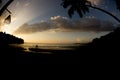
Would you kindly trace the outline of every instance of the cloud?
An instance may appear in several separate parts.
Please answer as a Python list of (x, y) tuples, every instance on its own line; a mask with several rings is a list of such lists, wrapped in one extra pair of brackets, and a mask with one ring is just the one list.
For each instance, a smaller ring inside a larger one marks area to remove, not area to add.
[(32, 3), (28, 2), (26, 4), (25, 2), (25, 7), (27, 7)]
[(39, 22), (41, 23), (32, 24), (30, 25), (26, 23), (21, 26), (17, 29), (18, 30), (13, 33), (20, 34), (28, 34), (37, 32), (41, 32), (49, 29), (50, 27), (49, 23), (45, 22)]
[(65, 17), (57, 16), (53, 17), (52, 18), (51, 16), (50, 21), (46, 22), (48, 21), (41, 21), (40, 23), (30, 24), (26, 23), (19, 27), (15, 32), (17, 34), (21, 34), (19, 33), (24, 34), (28, 34), (37, 32), (48, 31), (48, 30), (55, 33), (56, 32), (60, 31), (61, 32), (68, 32), (72, 31), (70, 32), (77, 31), (82, 31), (89, 32), (87, 31), (94, 32), (98, 32), (107, 31), (111, 31), (115, 28), (111, 22), (107, 21), (102, 21), (94, 17), (83, 18), (75, 21), (72, 21), (72, 20)]
[(102, 1), (103, 0), (87, 0), (89, 1), (93, 4), (96, 5), (100, 5)]

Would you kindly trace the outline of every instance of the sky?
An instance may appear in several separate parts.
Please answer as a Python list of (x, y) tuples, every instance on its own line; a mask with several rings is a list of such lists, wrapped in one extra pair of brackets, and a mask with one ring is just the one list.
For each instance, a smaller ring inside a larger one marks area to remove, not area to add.
[[(90, 9), (90, 12), (83, 16), (85, 17), (81, 18), (80, 18), (76, 12), (73, 18), (69, 18), (68, 14), (67, 13), (67, 9), (65, 9), (60, 5), (62, 2), (62, 0), (15, 0), (8, 8), (12, 13), (12, 21), (10, 25), (6, 24), (2, 25), (1, 30), (4, 32), (12, 34), (25, 40), (25, 42), (29, 42), (46, 43), (83, 43), (88, 42), (97, 37), (103, 36), (104, 35), (108, 33), (114, 29), (116, 25), (120, 24), (119, 23), (108, 15), (99, 11), (92, 9)], [(97, 6), (108, 11), (117, 16), (120, 18), (120, 13), (116, 8), (113, 1), (111, 0), (88, 0), (91, 1), (94, 6)]]

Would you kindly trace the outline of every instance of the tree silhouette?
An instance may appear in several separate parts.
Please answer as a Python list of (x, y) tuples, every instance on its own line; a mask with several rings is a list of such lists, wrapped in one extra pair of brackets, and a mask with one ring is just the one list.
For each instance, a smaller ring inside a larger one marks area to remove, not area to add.
[[(1, 45), (10, 44), (14, 44), (12, 43), (16, 44), (20, 44), (24, 43), (24, 40), (20, 38), (18, 38), (12, 35), (1, 32), (0, 33), (0, 43)], [(7, 24), (11, 23), (11, 11), (10, 11), (6, 8), (15, 0), (10, 0), (7, 2), (5, 3), (7, 4), (3, 4), (2, 1), (3, 0), (0, 0), (0, 8), (1, 8), (0, 11), (0, 15), (1, 17), (4, 13), (4, 11), (10, 12), (9, 13), (9, 15), (4, 19), (4, 23), (8, 23)], [(1, 7), (2, 4), (4, 6)], [(6, 45), (6, 47), (7, 47), (7, 46)]]
[(117, 9), (119, 9), (120, 11), (120, 0), (114, 0), (116, 1)]
[[(9, 12), (9, 14), (11, 14), (11, 12), (6, 8), (15, 0), (9, 0), (0, 10), (0, 16), (2, 16), (2, 14), (3, 14), (5, 10)], [(5, 22), (7, 22), (9, 24), (11, 21), (11, 15), (7, 15), (9, 16), (7, 18), (6, 16)], [(2, 0), (0, 0), (0, 5), (2, 4)], [(0, 6), (0, 7), (1, 7), (2, 6)]]
[[(71, 18), (74, 14), (74, 12), (77, 12), (78, 13), (80, 17), (84, 17), (82, 16), (87, 13), (87, 11), (88, 13), (90, 8), (96, 9), (105, 13), (109, 15), (119, 22), (120, 24), (120, 19), (116, 17), (116, 16), (109, 12), (96, 6), (92, 5), (90, 1), (86, 0), (62, 0), (63, 2), (62, 1), (62, 5), (64, 8), (68, 8), (69, 6), (68, 14)], [(118, 9), (120, 10), (120, 0), (113, 0), (116, 2), (117, 8)]]

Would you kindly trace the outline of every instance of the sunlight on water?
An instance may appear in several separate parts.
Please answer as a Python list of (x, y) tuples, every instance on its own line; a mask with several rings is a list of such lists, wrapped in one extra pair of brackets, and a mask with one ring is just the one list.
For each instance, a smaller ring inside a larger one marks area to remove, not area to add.
[(45, 44), (41, 43), (43, 44), (39, 43), (26, 43), (24, 44), (19, 44), (21, 45), (15, 44), (13, 45), (16, 46), (25, 48), (25, 51), (31, 52), (30, 49), (30, 48), (37, 49), (51, 50), (71, 50), (76, 49), (74, 48), (83, 44)]

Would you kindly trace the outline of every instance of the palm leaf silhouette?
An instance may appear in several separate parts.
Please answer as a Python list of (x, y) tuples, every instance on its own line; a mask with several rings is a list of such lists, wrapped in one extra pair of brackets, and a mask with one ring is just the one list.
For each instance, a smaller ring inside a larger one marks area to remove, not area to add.
[(62, 6), (65, 8), (68, 8), (69, 6), (68, 14), (71, 18), (72, 17), (75, 11), (76, 12), (78, 13), (80, 17), (84, 17), (82, 16), (87, 13), (88, 11), (89, 13), (89, 7), (85, 5), (87, 4), (91, 3), (90, 2), (86, 0), (63, 0)]
[(116, 0), (117, 9), (119, 9), (120, 11), (120, 0)]
[(2, 2), (2, 0), (0, 0), (0, 5)]
[(4, 21), (4, 23), (9, 24), (11, 23), (11, 15), (9, 15)]
[[(68, 13), (69, 17), (71, 17), (75, 14), (73, 13), (76, 12), (78, 13), (80, 17), (84, 17), (82, 16), (87, 13), (88, 11), (89, 13), (89, 8), (92, 8), (103, 12), (114, 18), (116, 21), (120, 22), (120, 19), (108, 11), (105, 10), (96, 6), (92, 5), (91, 6), (91, 2), (87, 0), (62, 0), (63, 2), (62, 1), (62, 6), (65, 8), (70, 8), (68, 9)], [(120, 0), (113, 0), (116, 2), (117, 8), (118, 9), (120, 10)], [(108, 0), (110, 1), (112, 0)]]

